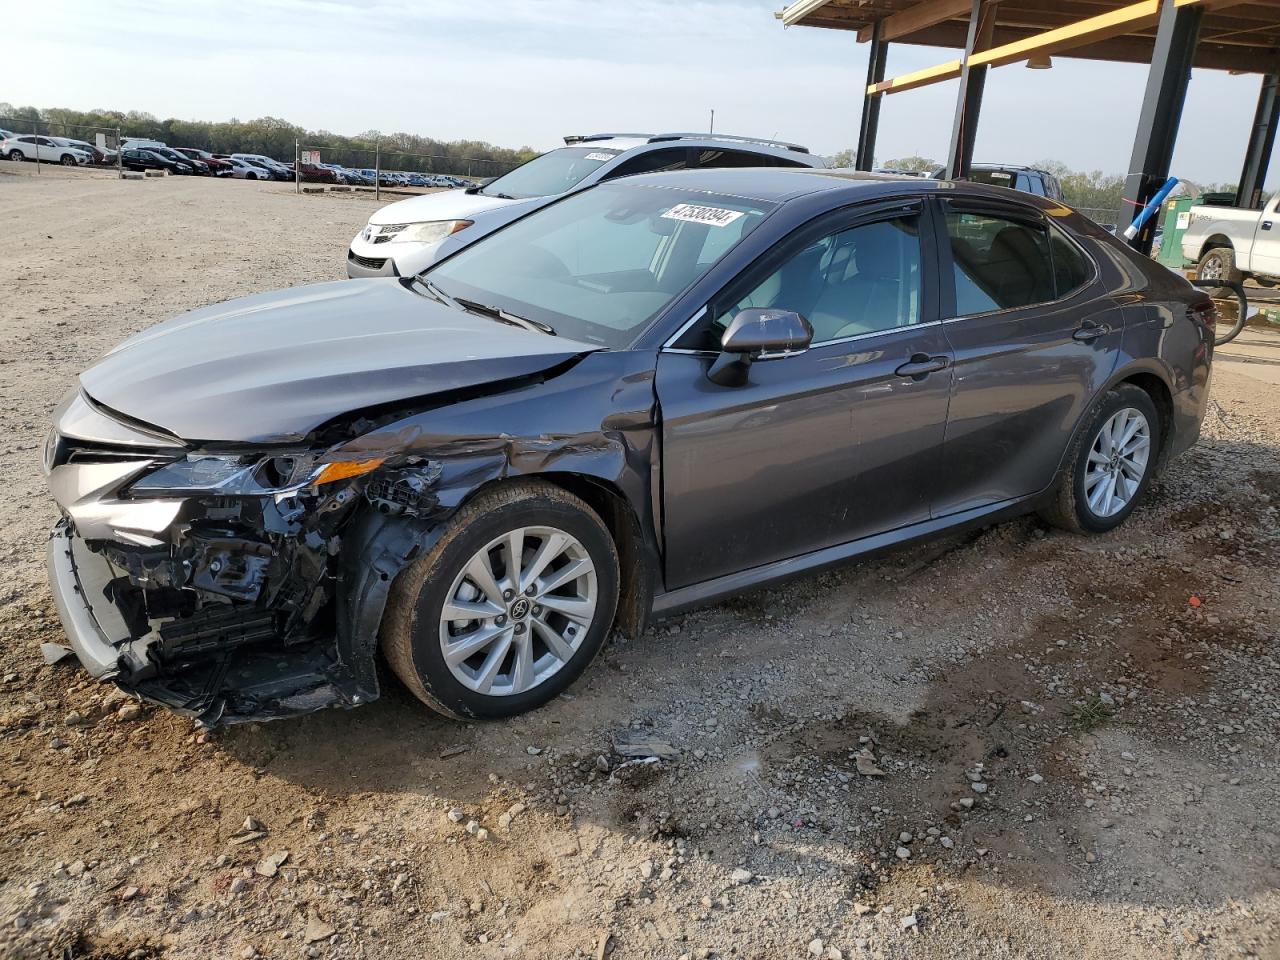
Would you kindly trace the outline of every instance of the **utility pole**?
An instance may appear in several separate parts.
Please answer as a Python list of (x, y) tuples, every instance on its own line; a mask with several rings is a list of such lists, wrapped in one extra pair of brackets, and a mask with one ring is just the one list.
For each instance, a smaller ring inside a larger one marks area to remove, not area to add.
[(295, 137), (295, 194), (300, 194), (300, 141)]
[(123, 180), (124, 176), (122, 161), (123, 147), (120, 128), (115, 128), (117, 148), (117, 160), (116, 164), (117, 168), (118, 178)]
[(380, 138), (375, 140), (375, 199), (380, 200)]

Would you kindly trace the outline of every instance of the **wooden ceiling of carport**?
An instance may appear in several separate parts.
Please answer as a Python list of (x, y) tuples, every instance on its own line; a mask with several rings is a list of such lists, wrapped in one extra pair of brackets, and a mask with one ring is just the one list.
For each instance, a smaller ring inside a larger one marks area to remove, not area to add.
[[(1001, 47), (1059, 30), (1069, 35), (1073, 26), (1099, 16), (1112, 15), (1122, 18), (1114, 28), (1066, 38), (1042, 50), (1057, 56), (1140, 63), (1151, 62), (1156, 22), (1155, 13), (1145, 15), (1132, 0), (1001, 0), (993, 4), (994, 28), (987, 48)], [(776, 15), (786, 24), (856, 31), (860, 42), (870, 41), (874, 22), (881, 20), (883, 41), (964, 49), (973, 0), (797, 0)], [(1195, 60), (1196, 67), (1252, 73), (1280, 72), (1280, 0), (1177, 0), (1181, 3), (1198, 2), (1205, 8)], [(941, 75), (927, 83), (948, 78)]]

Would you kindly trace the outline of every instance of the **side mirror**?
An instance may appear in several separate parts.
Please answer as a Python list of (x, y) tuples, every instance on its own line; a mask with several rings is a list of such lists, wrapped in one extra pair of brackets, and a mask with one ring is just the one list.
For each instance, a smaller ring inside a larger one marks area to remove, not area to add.
[(721, 353), (708, 371), (709, 380), (724, 386), (739, 386), (746, 382), (748, 370), (752, 362), (779, 359), (805, 352), (812, 341), (813, 331), (811, 324), (801, 315), (793, 311), (771, 308), (748, 308), (739, 311), (723, 334), (721, 340)]

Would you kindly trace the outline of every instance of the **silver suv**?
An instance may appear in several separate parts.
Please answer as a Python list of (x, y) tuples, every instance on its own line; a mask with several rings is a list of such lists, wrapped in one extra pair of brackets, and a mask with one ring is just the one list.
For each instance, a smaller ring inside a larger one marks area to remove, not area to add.
[(825, 162), (802, 146), (778, 141), (723, 135), (688, 133), (603, 133), (565, 137), (565, 146), (542, 155), (483, 185), (405, 199), (378, 210), (352, 241), (347, 258), (348, 277), (401, 276), (417, 274), (436, 261), (513, 220), (564, 195), (603, 181), (637, 174), (679, 170), (730, 167), (825, 167)]

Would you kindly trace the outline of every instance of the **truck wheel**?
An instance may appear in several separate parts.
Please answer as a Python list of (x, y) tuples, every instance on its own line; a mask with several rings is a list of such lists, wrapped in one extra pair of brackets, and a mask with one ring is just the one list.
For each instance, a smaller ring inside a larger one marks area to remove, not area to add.
[(1236, 267), (1233, 247), (1215, 247), (1204, 253), (1197, 266), (1197, 280), (1217, 280), (1229, 283), (1240, 283), (1243, 279), (1243, 275)]
[(560, 694), (589, 664), (603, 644), (613, 620), (618, 595), (619, 565), (614, 541), (598, 515), (581, 499), (548, 483), (534, 480), (505, 484), (484, 492), (456, 512), (434, 547), (403, 571), (393, 583), (380, 633), (381, 646), (392, 669), (419, 700), (453, 718), (497, 719), (537, 708)]

